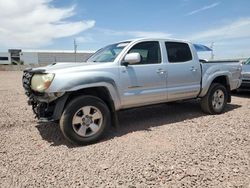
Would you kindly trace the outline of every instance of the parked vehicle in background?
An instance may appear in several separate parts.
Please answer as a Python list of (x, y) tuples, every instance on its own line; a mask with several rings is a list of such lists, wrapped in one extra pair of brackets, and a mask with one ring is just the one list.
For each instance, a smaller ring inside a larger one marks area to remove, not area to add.
[(241, 83), (240, 89), (248, 89), (249, 91), (250, 87), (250, 57), (242, 66), (242, 85)]
[(35, 68), (24, 71), (23, 80), (23, 85), (29, 98), (29, 103), (32, 107), (34, 112), (39, 119), (45, 121), (49, 121), (60, 120), (60, 126), (64, 136), (72, 142), (79, 144), (86, 144), (94, 142), (101, 138), (111, 124), (112, 120), (117, 123), (117, 117), (116, 112), (120, 110), (154, 104), (190, 99), (201, 98), (201, 107), (204, 112), (211, 114), (219, 114), (223, 112), (227, 103), (231, 101), (231, 90), (237, 89), (241, 83), (241, 66), (239, 62), (216, 62), (200, 63), (195, 47), (192, 43), (180, 40), (146, 38), (148, 39), (139, 39), (121, 42), (109, 45), (101, 49), (88, 59), (87, 63), (58, 63), (42, 68)]

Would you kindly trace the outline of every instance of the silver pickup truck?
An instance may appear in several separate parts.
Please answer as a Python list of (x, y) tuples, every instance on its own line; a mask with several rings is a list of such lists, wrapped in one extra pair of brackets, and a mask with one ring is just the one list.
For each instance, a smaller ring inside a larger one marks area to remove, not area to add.
[(148, 105), (182, 100), (199, 98), (201, 103), (201, 107), (204, 112), (211, 114), (218, 114), (222, 113), (227, 103), (231, 101), (231, 96), (230, 91), (238, 88), (241, 84), (241, 72), (242, 68), (239, 62), (226, 62), (222, 63), (210, 62), (200, 62), (194, 45), (189, 42), (179, 40), (157, 39), (149, 38), (125, 41), (109, 45), (101, 49), (88, 59), (87, 63), (57, 63), (41, 68), (37, 68), (25, 70), (23, 76), (23, 85), (29, 98), (28, 103), (31, 105), (34, 112), (40, 121), (55, 121), (60, 120), (60, 127), (65, 137), (72, 142), (79, 144), (86, 144), (95, 142), (101, 138), (110, 126), (118, 123), (117, 114), (119, 110)]

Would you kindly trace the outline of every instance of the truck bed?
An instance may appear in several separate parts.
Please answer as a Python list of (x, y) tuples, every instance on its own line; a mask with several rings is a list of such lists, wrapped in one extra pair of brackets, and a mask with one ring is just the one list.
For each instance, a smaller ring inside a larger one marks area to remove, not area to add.
[(208, 61), (201, 59), (200, 62), (203, 63), (239, 63), (239, 61), (233, 60), (212, 60)]

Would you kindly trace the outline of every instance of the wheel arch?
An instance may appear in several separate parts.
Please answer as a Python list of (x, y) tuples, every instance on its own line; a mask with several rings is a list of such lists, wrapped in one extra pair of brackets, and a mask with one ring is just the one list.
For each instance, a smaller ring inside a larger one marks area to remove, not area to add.
[(113, 126), (118, 127), (118, 117), (116, 112), (118, 107), (116, 106), (118, 105), (112, 96), (110, 91), (107, 87), (103, 86), (94, 86), (92, 87), (84, 88), (74, 91), (68, 92), (68, 97), (62, 110), (62, 112), (63, 112), (68, 103), (74, 99), (75, 98), (80, 96), (87, 95), (94, 96), (102, 100), (108, 107), (111, 113), (112, 123)]
[(115, 103), (112, 97), (110, 92), (107, 87), (103, 86), (97, 86), (93, 87), (90, 87), (81, 89), (74, 91), (69, 92), (69, 95), (67, 101), (66, 100), (65, 106), (72, 100), (77, 97), (84, 95), (89, 95), (94, 96), (99, 98), (106, 103), (107, 106), (109, 107), (110, 111), (114, 111), (116, 110)]
[(211, 85), (211, 84), (216, 83), (223, 85), (227, 89), (228, 93), (228, 101), (226, 102), (231, 102), (231, 96), (230, 79), (230, 75), (226, 74), (222, 74), (220, 75), (216, 75), (212, 77), (206, 79), (206, 81), (202, 81), (208, 84), (202, 86), (202, 91), (200, 95), (198, 96), (201, 97), (205, 96), (209, 89)]

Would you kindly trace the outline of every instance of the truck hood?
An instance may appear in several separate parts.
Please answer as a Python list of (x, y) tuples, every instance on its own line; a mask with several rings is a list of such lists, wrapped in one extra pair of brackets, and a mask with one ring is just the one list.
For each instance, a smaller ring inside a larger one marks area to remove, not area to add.
[(106, 65), (110, 65), (110, 63), (55, 63), (44, 67), (34, 68), (31, 70), (35, 72), (39, 71), (38, 72), (53, 73), (57, 73), (72, 72), (85, 71), (89, 70), (93, 70), (103, 68), (108, 66)]

